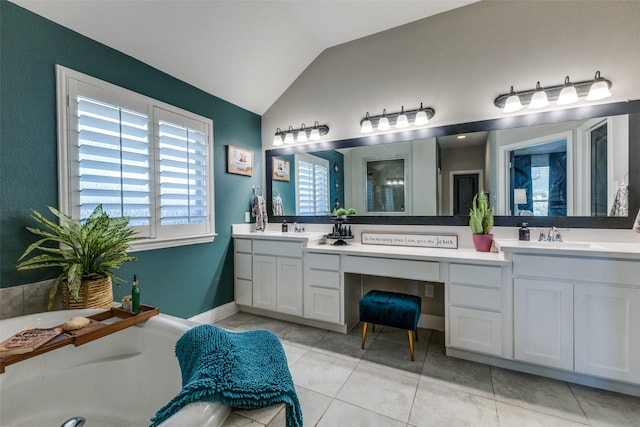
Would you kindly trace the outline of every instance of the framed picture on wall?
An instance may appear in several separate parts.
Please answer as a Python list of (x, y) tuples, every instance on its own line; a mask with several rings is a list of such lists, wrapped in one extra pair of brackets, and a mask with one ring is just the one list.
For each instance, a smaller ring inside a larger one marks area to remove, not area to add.
[(285, 181), (290, 182), (290, 161), (274, 157), (272, 163), (272, 180)]
[(227, 172), (229, 173), (252, 176), (253, 172), (253, 166), (254, 160), (253, 152), (254, 151), (231, 145), (227, 145)]

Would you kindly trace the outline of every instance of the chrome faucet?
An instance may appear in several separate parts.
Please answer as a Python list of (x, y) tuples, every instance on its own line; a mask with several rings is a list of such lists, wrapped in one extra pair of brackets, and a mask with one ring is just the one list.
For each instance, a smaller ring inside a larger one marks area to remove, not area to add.
[(541, 231), (539, 237), (538, 241), (558, 242), (562, 242), (563, 241), (562, 236), (559, 230), (554, 226), (552, 226), (549, 230), (546, 236), (545, 235), (544, 231)]
[(74, 417), (69, 419), (62, 424), (61, 427), (81, 427), (85, 424), (86, 420), (84, 417), (78, 416), (79, 417)]
[(294, 232), (296, 232), (301, 233), (305, 231), (304, 226), (295, 222), (294, 223)]

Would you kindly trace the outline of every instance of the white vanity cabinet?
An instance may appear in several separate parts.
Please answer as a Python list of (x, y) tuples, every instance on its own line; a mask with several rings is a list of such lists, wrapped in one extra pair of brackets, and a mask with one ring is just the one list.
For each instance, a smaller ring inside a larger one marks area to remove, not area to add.
[(450, 263), (449, 268), (448, 299), (449, 311), (448, 315), (450, 343), (451, 347), (499, 356), (510, 356), (508, 352), (503, 352), (503, 337), (507, 338), (506, 343), (510, 342), (509, 336), (510, 332), (509, 324), (508, 305), (504, 305), (509, 299), (508, 291), (503, 285), (503, 268), (496, 266)]
[(289, 242), (273, 240), (253, 240), (253, 307), (275, 311), (298, 316), (302, 316), (303, 307), (302, 292), (302, 242)]
[(612, 259), (593, 257), (515, 254), (514, 259), (514, 322), (515, 359), (615, 380), (640, 384), (640, 269), (640, 262), (635, 260)]

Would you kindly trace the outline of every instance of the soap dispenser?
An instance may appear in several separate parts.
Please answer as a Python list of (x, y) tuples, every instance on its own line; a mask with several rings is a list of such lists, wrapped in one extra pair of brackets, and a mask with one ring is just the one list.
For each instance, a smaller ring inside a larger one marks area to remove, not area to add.
[(288, 232), (288, 225), (286, 221), (287, 220), (283, 221), (282, 226), (282, 232)]
[(521, 227), (519, 230), (519, 240), (522, 241), (529, 241), (530, 239), (530, 231), (527, 227), (529, 223), (523, 222)]

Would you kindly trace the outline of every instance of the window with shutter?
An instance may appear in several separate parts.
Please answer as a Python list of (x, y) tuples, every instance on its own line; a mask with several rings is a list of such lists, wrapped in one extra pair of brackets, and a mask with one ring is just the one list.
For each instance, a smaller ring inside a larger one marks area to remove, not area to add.
[(302, 154), (297, 154), (295, 158), (296, 194), (296, 215), (304, 215), (311, 216), (326, 215), (329, 209), (329, 161), (312, 155)]
[(149, 249), (212, 241), (214, 237), (213, 180), (213, 148), (211, 120), (57, 65), (58, 93), (60, 210), (75, 218), (86, 219), (98, 203), (111, 216), (130, 216), (130, 224), (139, 234), (148, 238), (132, 244), (132, 250)]

